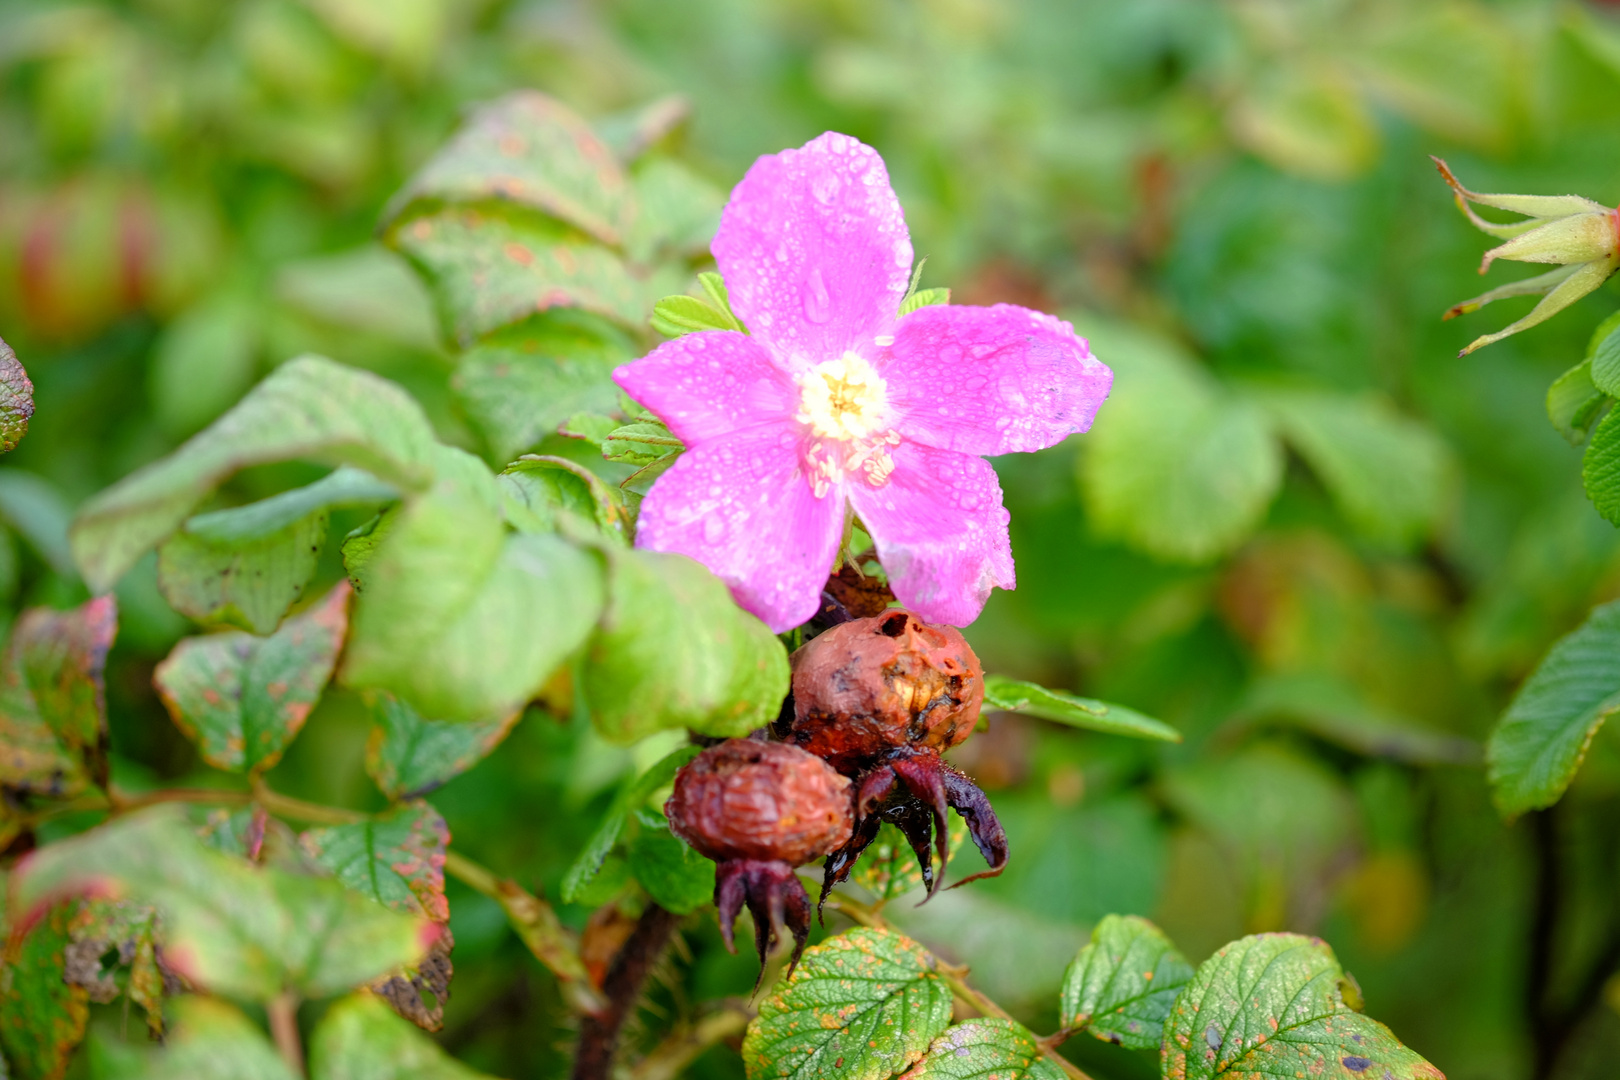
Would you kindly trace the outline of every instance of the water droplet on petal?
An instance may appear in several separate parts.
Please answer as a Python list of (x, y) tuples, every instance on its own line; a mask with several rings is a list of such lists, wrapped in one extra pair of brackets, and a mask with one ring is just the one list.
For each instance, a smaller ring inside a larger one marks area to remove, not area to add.
[(712, 545), (719, 543), (726, 531), (726, 525), (722, 516), (717, 513), (712, 513), (705, 517), (703, 528), (703, 536), (706, 543)]
[(820, 268), (812, 268), (806, 282), (803, 300), (804, 313), (807, 320), (816, 324), (825, 324), (830, 318), (832, 313), (830, 296)]

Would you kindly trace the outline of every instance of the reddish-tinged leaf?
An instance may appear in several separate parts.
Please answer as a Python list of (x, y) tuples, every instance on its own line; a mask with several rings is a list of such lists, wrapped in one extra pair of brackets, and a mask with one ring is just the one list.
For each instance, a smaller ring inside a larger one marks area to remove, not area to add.
[(34, 411), (33, 386), (23, 366), (16, 357), (14, 351), (0, 339), (0, 452), (8, 452), (15, 448), (25, 434)]
[(228, 771), (259, 771), (273, 766), (302, 726), (330, 678), (347, 631), (347, 607), (350, 585), (344, 580), (315, 606), (285, 621), (275, 634), (263, 639), (240, 631), (186, 638), (156, 669), (154, 683), (175, 722), (197, 745), (209, 765)]
[(89, 992), (64, 980), (75, 900), (55, 904), (23, 934), (15, 933), (6, 945), (5, 962), (0, 968), (0, 1045), (18, 1080), (59, 1080), (65, 1074), (73, 1051), (84, 1036), (88, 1019)]
[(999, 1080), (1062, 1080), (1063, 1072), (1044, 1055), (1030, 1031), (1014, 1021), (995, 1018), (978, 1018), (950, 1027), (932, 1043), (925, 1058), (906, 1074), (907, 1080), (979, 1080), (984, 1077)]
[(384, 794), (395, 800), (422, 795), (477, 764), (505, 739), (523, 713), (519, 709), (491, 720), (456, 722), (423, 719), (412, 707), (381, 691), (368, 691), (365, 696), (374, 720), (366, 756), (366, 768)]
[(443, 869), (450, 833), (441, 815), (428, 804), (419, 800), (402, 806), (386, 817), (356, 823), (308, 830), (300, 838), (306, 851), (321, 864), (331, 870), (344, 885), (396, 911), (424, 915), (441, 922), (448, 918)]
[[(154, 907), (123, 900), (96, 898), (81, 902), (70, 926), (71, 943), (67, 950), (67, 982), (85, 988), (91, 1000), (103, 1004), (114, 1000), (120, 993), (127, 993), (130, 1001), (144, 1009), (152, 1036), (159, 1037), (163, 1034), (163, 1001), (167, 983), (174, 981), (172, 976), (166, 979), (160, 961), (158, 914)], [(103, 962), (110, 956), (117, 956), (109, 966)]]

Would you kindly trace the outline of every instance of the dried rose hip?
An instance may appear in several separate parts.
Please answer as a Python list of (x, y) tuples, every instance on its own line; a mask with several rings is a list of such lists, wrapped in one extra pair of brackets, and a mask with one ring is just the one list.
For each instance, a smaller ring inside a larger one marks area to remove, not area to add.
[(796, 941), (789, 971), (796, 965), (809, 933), (809, 900), (794, 869), (843, 847), (851, 837), (853, 808), (850, 781), (817, 757), (787, 744), (733, 738), (706, 750), (677, 773), (673, 792), (664, 809), (672, 830), (699, 852), (717, 863), (715, 898), (725, 945), (734, 952), (733, 923), (745, 903), (755, 920), (757, 950), (762, 963), (784, 927)]
[[(943, 878), (947, 855), (947, 810), (954, 808), (964, 819), (989, 868), (956, 884), (1001, 873), (1007, 861), (1006, 836), (985, 796), (969, 777), (945, 764), (939, 753), (964, 741), (974, 729), (983, 703), (983, 674), (976, 655), (955, 628), (925, 623), (909, 612), (898, 609), (833, 627), (800, 649), (793, 657), (793, 715), (783, 731), (784, 739), (814, 754), (857, 781), (854, 834), (825, 864), (822, 900), (833, 885), (846, 879), (859, 854), (873, 841), (885, 820), (901, 829), (918, 856), (930, 896)], [(938, 854), (941, 874), (936, 879), (929, 850), (931, 841)]]

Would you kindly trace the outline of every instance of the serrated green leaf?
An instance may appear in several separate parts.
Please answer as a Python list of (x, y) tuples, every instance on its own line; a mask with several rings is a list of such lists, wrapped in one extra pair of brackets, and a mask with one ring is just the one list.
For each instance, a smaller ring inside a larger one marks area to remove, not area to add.
[(736, 331), (741, 328), (733, 316), (716, 308), (704, 300), (686, 295), (674, 295), (663, 298), (655, 304), (652, 319), (653, 329), (665, 337), (673, 339), (689, 333), (705, 331)]
[[(922, 887), (923, 883), (921, 867), (916, 854), (902, 833), (892, 825), (885, 823), (872, 843), (861, 855), (850, 876), (851, 881), (868, 892), (877, 900), (885, 901), (897, 898)], [(954, 861), (968, 835), (967, 824), (960, 815), (954, 812), (947, 816), (948, 858)]]
[(360, 822), (307, 830), (299, 838), (304, 849), (316, 862), (330, 870), (343, 885), (393, 910), (425, 916), (441, 923), (449, 918), (449, 908), (445, 897), (443, 866), (450, 833), (441, 814), (421, 800), (405, 804), (386, 816)]
[(446, 208), (395, 226), (388, 239), (413, 264), (429, 285), (447, 336), (466, 349), (485, 335), (555, 308), (577, 308), (615, 321), (630, 330), (644, 325), (651, 296), (616, 253), (528, 210), (497, 206), (473, 208)]
[(258, 866), (211, 849), (199, 839), (178, 807), (160, 806), (122, 816), (90, 831), (39, 849), (13, 878), (8, 900), (14, 921), (58, 898), (86, 892), (105, 894), (110, 890), (161, 910), (166, 928), (165, 963), (197, 985), (228, 996), (264, 1002), (287, 990), (312, 999), (345, 991), (398, 967), (418, 962), (440, 932), (430, 920), (395, 913), (331, 880), (290, 873), (273, 866)]
[(33, 386), (24, 368), (9, 345), (0, 339), (0, 454), (14, 449), (25, 435), (34, 410)]
[(1511, 818), (1527, 810), (1550, 806), (1562, 796), (1581, 764), (1592, 739), (1609, 715), (1620, 708), (1620, 600), (1596, 607), (1583, 625), (1556, 643), (1519, 690), (1487, 742), (1487, 758), (1494, 801), (1502, 815)]
[(583, 440), (599, 447), (611, 432), (622, 426), (622, 421), (614, 417), (599, 413), (581, 412), (573, 415), (559, 427), (559, 433), (566, 436)]
[(653, 794), (663, 787), (670, 784), (679, 768), (701, 753), (701, 747), (689, 746), (677, 750), (660, 760), (621, 788), (598, 827), (565, 875), (560, 890), (560, 897), (567, 903), (580, 902), (585, 889), (596, 878), (620, 836), (631, 812), (642, 807)]
[(1092, 343), (1116, 370), (1116, 383), (1088, 438), (1080, 462), (1080, 487), (1096, 531), (1105, 538), (1118, 539), (1162, 559), (1194, 563), (1208, 561), (1235, 548), (1257, 526), (1280, 483), (1284, 458), (1264, 413), (1256, 405), (1228, 391), (1169, 342), (1116, 331)]
[(684, 841), (673, 835), (662, 815), (638, 809), (633, 813), (639, 831), (628, 847), (627, 858), (630, 871), (655, 902), (676, 914), (687, 914), (711, 902), (715, 887), (715, 864), (689, 847)]
[(684, 445), (663, 423), (654, 421), (640, 421), (618, 427), (607, 435), (602, 443), (603, 455), (607, 460), (638, 466), (649, 465), (684, 449)]
[(365, 591), (372, 562), (382, 543), (400, 519), (402, 506), (397, 505), (387, 508), (369, 521), (357, 527), (347, 534), (341, 548), (345, 570), (357, 593)]
[(1620, 525), (1620, 410), (1610, 409), (1597, 424), (1592, 434), (1582, 460), (1582, 479), (1587, 494), (1600, 514), (1612, 524)]
[(449, 143), (423, 167), (391, 202), (383, 217), (388, 221), (419, 200), (464, 201), (501, 200), (531, 207), (592, 235), (604, 244), (620, 244), (635, 213), (634, 196), (628, 178), (610, 149), (582, 118), (560, 102), (536, 91), (519, 89), (476, 109)]
[(53, 904), (27, 932), (9, 944), (5, 964), (0, 969), (0, 1048), (20, 1080), (60, 1080), (66, 1073), (73, 1051), (84, 1037), (88, 1020), (89, 993), (85, 988), (65, 982), (67, 952), (71, 945), (70, 928), (77, 902), (69, 900)]
[(91, 784), (104, 785), (107, 778), (107, 734), (104, 683), (106, 659), (117, 629), (116, 602), (106, 595), (65, 612), (38, 607), (24, 612), (13, 628), (0, 664), (0, 788), (16, 796), (66, 799), (82, 792)]
[(459, 723), (425, 719), (402, 701), (380, 691), (368, 691), (365, 696), (374, 722), (366, 751), (366, 770), (386, 796), (395, 801), (425, 794), (477, 764), (505, 739), (522, 715), (518, 709), (495, 719)]
[(571, 515), (579, 522), (594, 525), (603, 537), (626, 545), (631, 540), (629, 515), (622, 492), (606, 483), (583, 466), (564, 458), (539, 455), (526, 455), (507, 466), (497, 478), (506, 499), (508, 521), (522, 531), (549, 532), (558, 530), (561, 515)]
[(160, 592), (175, 610), (202, 623), (227, 623), (261, 635), (273, 632), (289, 609), (299, 599), (314, 572), (330, 521), (326, 511), (317, 511), (265, 537), (246, 541), (213, 542), (191, 534), (184, 528), (170, 536), (159, 548), (157, 581)]
[(1380, 400), (1319, 391), (1268, 389), (1257, 393), (1283, 435), (1320, 478), (1344, 516), (1359, 530), (1374, 539), (1405, 546), (1433, 532), (1447, 504), (1453, 470), (1447, 446), (1427, 427), (1401, 415)]
[(485, 338), (460, 358), (451, 385), (465, 413), (484, 438), (496, 460), (507, 461), (555, 433), (560, 425), (575, 413), (613, 409), (618, 391), (610, 376), (614, 368), (637, 355), (629, 342), (606, 322), (568, 309), (557, 309)]
[(1090, 942), (1082, 948), (1066, 972), (1060, 1003), (1060, 1021), (1064, 1028), (1086, 1031), (1098, 1039), (1137, 1049), (1155, 1049), (1160, 1047), (1163, 1023), (1182, 987), (1192, 978), (1193, 968), (1156, 925), (1138, 916), (1107, 915), (1093, 928)]
[(134, 473), (84, 504), (69, 533), (74, 555), (91, 589), (105, 592), (148, 551), (178, 528), (195, 506), (231, 474), (247, 466), (277, 461), (300, 460), (359, 467), (402, 491), (421, 490), (431, 482), (436, 444), (423, 410), (402, 388), (378, 377), (316, 357), (300, 357), (281, 366), (220, 419), (169, 456)]
[(1600, 391), (1611, 396), (1620, 395), (1620, 312), (1616, 312), (1605, 319), (1593, 333), (1585, 358), (1590, 362), (1590, 378), (1595, 387)]
[(98, 1031), (90, 1042), (90, 1069), (95, 1080), (246, 1080), (297, 1080), (266, 1035), (236, 1008), (218, 999), (186, 995), (173, 1002), (173, 1031), (161, 1048), (137, 1045)]
[(249, 542), (281, 534), (285, 529), (320, 511), (337, 508), (379, 505), (398, 500), (401, 492), (361, 469), (343, 465), (318, 481), (247, 505), (194, 516), (184, 523), (183, 532), (199, 539), (223, 544)]
[(1031, 1033), (1015, 1021), (988, 1017), (969, 1020), (949, 1028), (929, 1046), (926, 1057), (906, 1075), (915, 1080), (978, 1080), (989, 1076), (999, 1080), (1062, 1080), (1064, 1073), (1046, 1057)]
[(1045, 688), (1036, 684), (996, 675), (985, 675), (985, 707), (1039, 717), (1070, 726), (1112, 734), (1174, 742), (1182, 741), (1181, 733), (1167, 724), (1124, 707)]
[(1318, 939), (1292, 934), (1262, 934), (1243, 938), (1224, 947), (1203, 963), (1177, 999), (1165, 1024), (1161, 1071), (1166, 1080), (1212, 1080), (1216, 1077), (1305, 1076), (1364, 1077), (1392, 1080), (1444, 1080), (1440, 1071), (1398, 1041), (1387, 1027), (1359, 1013), (1346, 1002), (1342, 987), (1348, 981), (1329, 947)]
[(276, 633), (262, 638), (240, 631), (185, 638), (155, 670), (154, 682), (175, 723), (198, 747), (200, 755), (213, 767), (232, 772), (261, 772), (273, 766), (302, 727), (332, 675), (347, 629), (350, 585), (341, 581), (322, 601), (284, 623)]
[(749, 1080), (776, 1078), (783, 1080), (880, 1080), (901, 1071), (923, 1056), (932, 1040), (951, 1022), (951, 991), (939, 977), (934, 957), (910, 938), (888, 930), (858, 928), (806, 950), (794, 974), (761, 1003), (758, 1017), (749, 1025), (741, 1051)]
[[(155, 1038), (163, 1035), (164, 976), (158, 962), (159, 919), (155, 908), (127, 901), (97, 898), (80, 901), (70, 926), (71, 943), (66, 981), (87, 990), (92, 1001), (106, 1004), (122, 993), (145, 1011), (150, 1034)], [(103, 969), (103, 959), (109, 956), (116, 957), (110, 972)]]
[(1550, 421), (1563, 437), (1573, 445), (1580, 446), (1586, 442), (1605, 405), (1612, 399), (1597, 389), (1591, 377), (1591, 360), (1587, 359), (1567, 371), (1552, 383), (1546, 396), (1546, 409)]
[(378, 998), (370, 995), (355, 995), (339, 1001), (329, 1009), (312, 1036), (310, 1048), (310, 1080), (487, 1080), (484, 1074), (472, 1070), (448, 1055), (434, 1042), (392, 1013)]
[(716, 737), (740, 737), (775, 718), (789, 685), (787, 654), (780, 641), (757, 618), (737, 607), (725, 586), (700, 564), (683, 556), (635, 550), (609, 552), (608, 601), (599, 627), (588, 648), (581, 684), (597, 730), (611, 742), (627, 744), (659, 730), (683, 727)]
[(915, 291), (908, 295), (902, 302), (899, 309), (899, 316), (904, 316), (923, 307), (949, 303), (951, 292), (949, 288), (939, 287)]

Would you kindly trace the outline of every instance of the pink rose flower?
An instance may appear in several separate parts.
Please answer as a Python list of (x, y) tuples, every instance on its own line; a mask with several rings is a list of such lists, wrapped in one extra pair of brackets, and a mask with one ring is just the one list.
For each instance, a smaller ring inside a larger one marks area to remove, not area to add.
[(880, 155), (851, 137), (829, 131), (801, 148), (759, 158), (733, 192), (712, 247), (734, 311), (751, 333), (712, 331), (681, 336), (614, 372), (617, 384), (666, 423), (688, 448), (652, 488), (640, 508), (637, 547), (692, 556), (727, 583), (738, 603), (780, 633), (814, 616), (841, 541), (848, 505), (871, 535), (896, 597), (926, 620), (964, 626), (977, 618), (992, 588), (1016, 585), (1005, 510), (996, 473), (981, 456), (1042, 449), (1089, 428), (1113, 377), (1067, 322), (1019, 306), (926, 306), (899, 317), (914, 258), (909, 233)]

